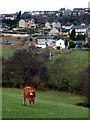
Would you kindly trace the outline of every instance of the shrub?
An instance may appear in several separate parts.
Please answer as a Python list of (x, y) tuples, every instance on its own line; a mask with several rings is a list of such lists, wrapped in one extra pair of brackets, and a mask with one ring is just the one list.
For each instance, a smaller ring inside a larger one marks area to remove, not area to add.
[(69, 42), (69, 47), (71, 48), (75, 48), (76, 44), (71, 40)]
[[(38, 87), (39, 82), (40, 83), (39, 87), (40, 86), (42, 82), (43, 84), (46, 76), (46, 72), (47, 72), (45, 65), (44, 67), (44, 60), (49, 58), (45, 57), (46, 54), (43, 53), (41, 54), (36, 52), (38, 52), (35, 48), (31, 47), (27, 50), (25, 49), (21, 50), (19, 50), (13, 54), (15, 55), (13, 56), (8, 59), (3, 61), (3, 70), (2, 74), (3, 80), (3, 86), (4, 86), (8, 85), (6, 86), (18, 87), (25, 85), (29, 85), (34, 84), (32, 85)], [(44, 58), (43, 55), (44, 54)], [(36, 84), (35, 82), (36, 80)]]
[(89, 103), (90, 106), (90, 64), (86, 69), (82, 71), (81, 76), (81, 77), (83, 81), (83, 91), (82, 91), (84, 96), (86, 96), (87, 100), (86, 98), (87, 101), (85, 102)]
[(49, 85), (55, 87), (53, 88), (57, 88), (59, 90), (68, 90), (69, 84), (69, 83), (68, 79), (69, 81), (67, 71), (64, 65), (65, 61), (66, 61), (66, 57), (64, 56), (58, 59), (53, 63), (52, 62), (51, 66), (49, 70), (49, 74), (51, 82), (49, 80)]
[(90, 46), (88, 42), (84, 45), (84, 47), (89, 48)]

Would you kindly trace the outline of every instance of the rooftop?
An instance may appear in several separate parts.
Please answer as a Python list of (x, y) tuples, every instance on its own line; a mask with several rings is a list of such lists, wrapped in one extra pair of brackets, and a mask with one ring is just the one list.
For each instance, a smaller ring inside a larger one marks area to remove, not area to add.
[(88, 25), (78, 25), (80, 26), (74, 26), (70, 28), (72, 29), (84, 29), (88, 27)]
[(54, 39), (54, 36), (44, 36), (43, 37), (39, 37), (36, 39)]

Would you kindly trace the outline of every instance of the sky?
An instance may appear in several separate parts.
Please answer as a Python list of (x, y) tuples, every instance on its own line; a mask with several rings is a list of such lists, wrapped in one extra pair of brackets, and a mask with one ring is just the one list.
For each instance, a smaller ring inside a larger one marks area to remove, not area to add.
[(88, 8), (88, 4), (89, 0), (1, 0), (0, 3), (0, 14), (4, 14), (7, 13), (5, 14), (20, 12), (18, 11), (22, 11), (22, 13), (25, 11), (37, 11), (42, 10), (40, 11), (46, 10), (44, 11), (53, 10), (59, 10), (61, 8), (71, 9), (72, 10), (74, 8)]

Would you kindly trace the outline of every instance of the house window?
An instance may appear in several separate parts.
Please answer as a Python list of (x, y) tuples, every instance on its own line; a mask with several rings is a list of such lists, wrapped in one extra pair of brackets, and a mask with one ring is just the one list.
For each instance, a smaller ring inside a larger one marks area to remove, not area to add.
[(61, 43), (60, 44), (61, 46)]

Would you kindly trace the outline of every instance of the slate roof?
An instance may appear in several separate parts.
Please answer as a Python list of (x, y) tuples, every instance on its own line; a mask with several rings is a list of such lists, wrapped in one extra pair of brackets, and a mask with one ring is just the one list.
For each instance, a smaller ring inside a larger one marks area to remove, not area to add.
[(36, 39), (54, 39), (54, 36), (44, 36), (43, 37), (39, 37)]
[(69, 29), (62, 28), (62, 32), (69, 32), (71, 30)]
[(63, 25), (66, 26), (71, 26), (73, 24), (65, 24), (67, 25)]
[(54, 27), (59, 31), (60, 33), (60, 28), (59, 27)]
[(74, 26), (70, 28), (72, 29), (84, 29), (88, 27), (88, 25), (78, 25), (80, 26)]

